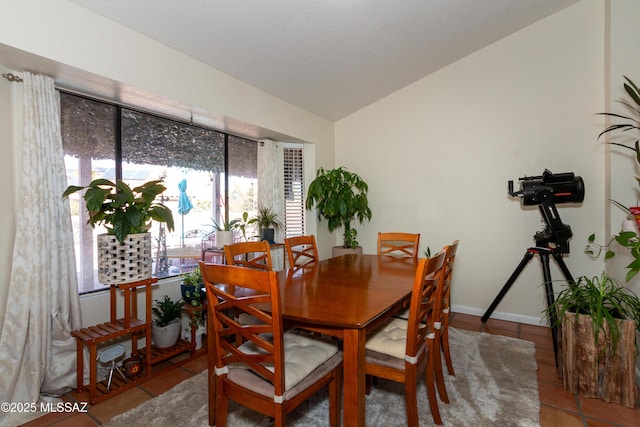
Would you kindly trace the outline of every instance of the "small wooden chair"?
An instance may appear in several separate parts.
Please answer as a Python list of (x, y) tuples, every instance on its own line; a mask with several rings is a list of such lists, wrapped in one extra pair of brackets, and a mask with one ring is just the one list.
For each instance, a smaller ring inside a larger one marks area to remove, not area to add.
[[(284, 330), (282, 321), (280, 288), (276, 272), (221, 265), (201, 263), (200, 266), (205, 283), (211, 314), (207, 331), (215, 350), (210, 352), (209, 418), (216, 426), (223, 427), (227, 425), (228, 399), (275, 419), (275, 426), (284, 426), (286, 415), (325, 386), (329, 385), (329, 418), (331, 426), (338, 426), (340, 422), (342, 358), (337, 345), (329, 340), (317, 339), (306, 333)], [(238, 323), (235, 317), (229, 314), (229, 307), (260, 320), (255, 324), (244, 325)]]
[(441, 347), (444, 355), (445, 361), (449, 375), (455, 375), (454, 369), (452, 364), (450, 350), (448, 335), (449, 320), (451, 304), (451, 279), (457, 250), (459, 241), (455, 240), (448, 248), (444, 266), (443, 279), (443, 283), (440, 314), (441, 312)]
[(441, 271), (445, 257), (445, 252), (442, 251), (430, 258), (421, 259), (418, 264), (411, 298), (409, 320), (392, 318), (368, 338), (366, 344), (366, 375), (383, 378), (405, 384), (405, 397), (408, 426), (418, 426), (417, 381), (421, 373), (425, 373), (428, 398), (434, 423), (442, 424), (436, 398), (434, 371), (434, 353), (439, 351), (434, 323), (435, 316), (438, 281), (441, 277)]
[(252, 268), (257, 269), (271, 271), (272, 269), (272, 261), (270, 247), (269, 243), (266, 241), (262, 241), (258, 242), (242, 242), (224, 246), (226, 264)]
[(305, 266), (312, 263), (317, 263), (319, 260), (317, 249), (315, 235), (309, 235), (307, 236), (298, 236), (284, 239), (288, 259), (289, 263), (289, 267), (296, 267)]
[(401, 258), (418, 258), (419, 243), (420, 237), (420, 233), (388, 232), (378, 232), (378, 255), (393, 256)]

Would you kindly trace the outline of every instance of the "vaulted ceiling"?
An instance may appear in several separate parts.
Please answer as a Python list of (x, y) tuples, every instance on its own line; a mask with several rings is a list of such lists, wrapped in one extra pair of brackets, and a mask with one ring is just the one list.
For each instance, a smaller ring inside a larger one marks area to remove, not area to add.
[(580, 0), (275, 0), (185, 0), (71, 0), (75, 3), (137, 31), (290, 103), (332, 121), (340, 119), (389, 94), (459, 59), (566, 7)]

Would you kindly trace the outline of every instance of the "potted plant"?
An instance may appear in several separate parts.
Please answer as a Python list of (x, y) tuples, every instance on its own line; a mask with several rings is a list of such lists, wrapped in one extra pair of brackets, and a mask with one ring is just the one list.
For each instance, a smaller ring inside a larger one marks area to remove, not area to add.
[(368, 187), (367, 183), (358, 175), (349, 171), (342, 167), (330, 170), (326, 170), (322, 167), (317, 170), (316, 178), (310, 183), (307, 194), (306, 207), (308, 211), (316, 207), (319, 220), (323, 217), (327, 220), (329, 231), (333, 231), (339, 227), (343, 227), (343, 248), (355, 249), (358, 245), (357, 239), (357, 230), (351, 227), (351, 222), (355, 220), (362, 224), (365, 220), (370, 220), (372, 216), (367, 197)]
[(171, 231), (175, 228), (171, 210), (161, 203), (156, 202), (156, 197), (166, 190), (161, 180), (150, 181), (132, 189), (128, 184), (121, 180), (115, 182), (105, 179), (96, 179), (86, 186), (69, 186), (63, 194), (64, 198), (76, 192), (87, 189), (83, 196), (89, 216), (88, 224), (93, 228), (102, 224), (108, 232), (98, 236), (99, 282), (106, 284), (116, 284), (145, 278), (151, 276), (151, 238), (148, 232), (152, 220), (167, 224), (167, 229)]
[(239, 219), (235, 219), (231, 220), (226, 219), (224, 215), (221, 215), (221, 222), (217, 223), (212, 217), (213, 227), (216, 232), (216, 247), (223, 247), (233, 243), (233, 233), (238, 227)]
[(202, 276), (199, 265), (192, 272), (182, 274), (183, 280), (181, 286), (181, 290), (184, 302), (192, 307), (191, 318), (189, 325), (190, 327), (185, 330), (187, 336), (191, 339), (191, 329), (195, 327), (196, 350), (202, 347), (202, 335), (204, 332), (204, 320), (203, 303), (206, 299), (206, 293)]
[(175, 345), (180, 335), (180, 321), (182, 310), (183, 300), (173, 301), (168, 295), (164, 295), (162, 300), (155, 300), (155, 305), (151, 308), (156, 319), (153, 323), (152, 331), (153, 341), (158, 349), (164, 349), (169, 348)]
[(640, 299), (630, 290), (620, 285), (617, 281), (603, 272), (602, 276), (590, 278), (583, 276), (573, 283), (569, 283), (558, 295), (553, 305), (547, 309), (547, 315), (553, 310), (557, 311), (556, 325), (560, 331), (559, 349), (560, 353), (558, 368), (566, 390), (589, 397), (594, 397), (632, 407), (636, 405), (635, 363), (636, 343), (636, 331), (640, 333)]
[[(624, 89), (631, 101), (620, 101), (631, 113), (631, 115), (626, 115), (614, 113), (597, 113), (617, 120), (622, 119), (622, 122), (612, 124), (600, 133), (597, 139), (619, 132), (623, 135), (627, 137), (635, 131), (640, 131), (640, 89), (632, 80), (625, 76), (623, 76), (626, 81), (623, 85)], [(634, 259), (627, 267), (628, 271), (626, 277), (626, 281), (628, 281), (640, 272), (640, 245), (636, 231), (625, 227), (622, 232), (613, 236), (606, 245), (599, 245), (594, 243), (595, 236), (592, 234), (589, 238), (589, 243), (586, 248), (587, 254), (597, 256), (603, 248), (607, 249), (605, 259), (612, 258), (615, 254), (610, 248), (610, 244), (614, 241), (626, 248), (632, 255)], [(628, 207), (611, 199), (611, 202), (622, 209), (627, 213), (627, 217), (635, 219), (637, 224), (640, 225), (640, 209), (637, 207)], [(640, 142), (636, 140), (633, 146), (618, 142), (605, 141), (606, 143), (634, 151), (636, 161), (640, 164)], [(636, 181), (640, 182), (640, 178), (636, 177)]]
[(197, 266), (190, 272), (184, 273), (182, 274), (181, 293), (184, 301), (188, 304), (196, 305), (196, 303), (204, 301), (206, 298), (206, 294), (204, 290), (204, 281), (199, 266)]
[(274, 234), (275, 236), (275, 230), (280, 230), (283, 226), (279, 219), (278, 215), (271, 207), (261, 206), (258, 207), (258, 213), (252, 220), (258, 225), (260, 232), (260, 240), (267, 240), (271, 244), (275, 244)]

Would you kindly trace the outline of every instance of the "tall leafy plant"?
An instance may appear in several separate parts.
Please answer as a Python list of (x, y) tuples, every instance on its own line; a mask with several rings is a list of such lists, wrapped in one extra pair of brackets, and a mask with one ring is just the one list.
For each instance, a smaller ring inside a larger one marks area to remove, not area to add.
[[(640, 90), (634, 82), (626, 76), (623, 76), (626, 82), (622, 85), (630, 100), (618, 101), (628, 109), (629, 113), (628, 115), (614, 113), (599, 113), (597, 114), (607, 116), (619, 122), (611, 124), (598, 135), (598, 140), (605, 136), (628, 136), (640, 130)], [(591, 234), (588, 239), (588, 243), (585, 250), (587, 254), (592, 257), (596, 257), (601, 253), (602, 249), (606, 249), (605, 256), (605, 260), (615, 256), (615, 252), (610, 249), (610, 244), (615, 241), (622, 246), (628, 249), (634, 258), (634, 260), (626, 266), (627, 270), (626, 281), (630, 280), (640, 272), (640, 241), (636, 233), (632, 232), (624, 231), (613, 236), (607, 243), (603, 245), (595, 243), (595, 235)], [(609, 141), (605, 141), (606, 143), (624, 148), (635, 152), (636, 161), (640, 164), (640, 142), (636, 139), (632, 146), (621, 142)], [(619, 202), (612, 200), (613, 203), (624, 210), (629, 214), (629, 208)], [(640, 178), (635, 177), (636, 181), (640, 184)]]
[(322, 167), (317, 170), (316, 177), (310, 184), (307, 192), (306, 209), (310, 210), (316, 207), (319, 220), (323, 217), (327, 220), (329, 231), (333, 231), (338, 228), (343, 227), (343, 235), (344, 239), (343, 248), (354, 248), (358, 246), (357, 237), (357, 230), (351, 227), (352, 221), (356, 220), (361, 224), (366, 220), (370, 220), (373, 215), (368, 205), (368, 185), (360, 176), (341, 167), (327, 171)]
[(97, 225), (103, 224), (110, 235), (114, 235), (119, 242), (123, 243), (128, 235), (147, 232), (151, 226), (151, 220), (166, 223), (168, 231), (174, 231), (174, 222), (171, 210), (161, 203), (155, 201), (158, 195), (165, 191), (166, 187), (162, 184), (162, 180), (149, 181), (132, 189), (128, 184), (121, 180), (115, 182), (105, 179), (96, 179), (86, 186), (70, 186), (63, 192), (63, 197), (67, 197), (71, 194), (86, 189), (83, 197), (89, 214), (88, 224), (93, 228)]

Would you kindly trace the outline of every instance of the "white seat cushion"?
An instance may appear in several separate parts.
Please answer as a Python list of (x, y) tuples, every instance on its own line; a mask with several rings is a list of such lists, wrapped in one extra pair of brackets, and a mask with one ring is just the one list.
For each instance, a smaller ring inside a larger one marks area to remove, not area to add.
[[(296, 331), (288, 331), (283, 334), (284, 342), (285, 374), (285, 390), (289, 390), (317, 368), (338, 353), (338, 345), (325, 339), (312, 337), (308, 334)], [(239, 349), (248, 354), (254, 354), (263, 353), (264, 351), (249, 341), (240, 346)], [(264, 364), (273, 373), (274, 369), (272, 364)]]
[(408, 322), (406, 320), (398, 318), (392, 318), (392, 319), (368, 337), (366, 344), (366, 349), (401, 359), (404, 359), (406, 352), (406, 342)]

